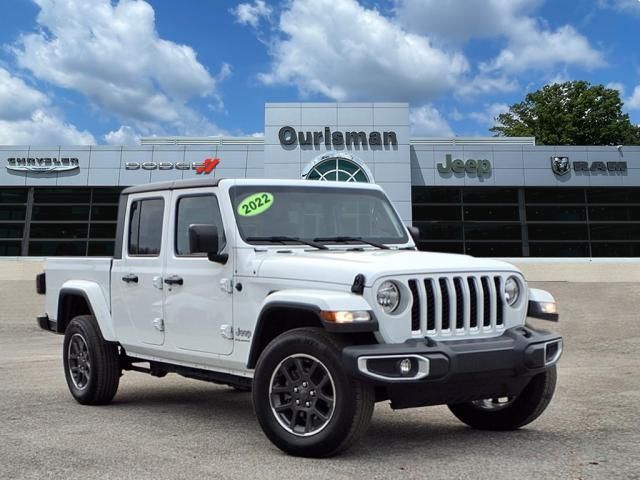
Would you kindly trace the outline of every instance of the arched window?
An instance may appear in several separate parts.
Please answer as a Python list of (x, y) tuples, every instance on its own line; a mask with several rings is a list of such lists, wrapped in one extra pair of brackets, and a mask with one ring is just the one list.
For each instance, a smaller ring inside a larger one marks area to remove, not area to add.
[(372, 181), (371, 175), (363, 165), (351, 159), (339, 156), (334, 156), (326, 158), (322, 158), (311, 166), (304, 177), (309, 180), (333, 181), (354, 182), (359, 182), (368, 183)]

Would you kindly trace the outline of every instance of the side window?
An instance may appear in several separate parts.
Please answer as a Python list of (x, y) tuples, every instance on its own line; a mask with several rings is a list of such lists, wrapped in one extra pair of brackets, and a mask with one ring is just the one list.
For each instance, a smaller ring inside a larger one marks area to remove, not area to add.
[(179, 199), (177, 203), (176, 228), (175, 237), (176, 255), (180, 256), (191, 255), (188, 232), (189, 226), (195, 224), (208, 224), (217, 226), (218, 232), (218, 239), (221, 251), (226, 243), (223, 223), (218, 202), (216, 197), (212, 195), (199, 195), (197, 196), (186, 196)]
[(162, 235), (164, 204), (164, 199), (153, 198), (133, 202), (130, 211), (130, 217), (128, 237), (128, 253), (132, 256), (158, 256), (160, 253)]

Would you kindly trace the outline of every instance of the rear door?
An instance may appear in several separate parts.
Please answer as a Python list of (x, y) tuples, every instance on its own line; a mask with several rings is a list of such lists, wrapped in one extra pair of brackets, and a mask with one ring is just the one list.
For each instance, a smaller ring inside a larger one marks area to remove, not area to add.
[[(212, 224), (218, 226), (218, 236), (221, 253), (231, 253), (226, 241), (230, 232), (225, 233), (225, 223), (222, 216), (216, 190), (212, 189), (206, 192), (200, 188), (195, 190), (174, 190), (173, 195), (169, 239), (164, 272), (165, 288), (165, 319), (169, 344), (176, 349), (207, 357), (211, 354), (228, 355), (233, 351), (232, 328), (232, 296), (233, 258), (231, 254), (226, 264), (209, 261), (205, 254), (191, 253), (189, 246), (188, 227), (194, 224)], [(165, 284), (172, 280), (172, 284)]]
[(118, 336), (122, 343), (128, 345), (162, 345), (165, 340), (163, 306), (162, 273), (164, 265), (164, 252), (166, 248), (166, 235), (163, 228), (168, 222), (170, 198), (170, 192), (153, 192), (144, 194), (130, 195), (128, 201), (127, 217), (125, 220), (122, 259), (114, 260), (112, 272), (112, 308), (114, 321)]

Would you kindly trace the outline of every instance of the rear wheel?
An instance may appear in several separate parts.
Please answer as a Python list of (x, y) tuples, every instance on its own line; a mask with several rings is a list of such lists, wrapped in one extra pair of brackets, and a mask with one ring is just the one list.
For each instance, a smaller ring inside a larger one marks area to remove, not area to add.
[(95, 318), (91, 315), (76, 316), (66, 328), (63, 349), (63, 355), (65, 375), (68, 387), (72, 395), (79, 403), (89, 405), (102, 405), (110, 403), (117, 391), (121, 372), (117, 345), (105, 342), (101, 335)]
[(476, 429), (493, 430), (514, 430), (531, 423), (542, 414), (549, 404), (554, 394), (557, 376), (556, 367), (554, 366), (548, 370), (533, 377), (529, 383), (517, 397), (505, 397), (479, 400), (460, 404), (452, 404), (448, 406), (451, 411), (459, 420)]
[(346, 375), (341, 364), (341, 352), (343, 345), (336, 338), (317, 328), (301, 328), (284, 333), (271, 342), (262, 354), (256, 366), (253, 388), (253, 402), (258, 420), (267, 437), (279, 448), (292, 455), (314, 457), (326, 457), (337, 454), (350, 446), (365, 432), (371, 417), (374, 405), (374, 396), (372, 387), (356, 381)]

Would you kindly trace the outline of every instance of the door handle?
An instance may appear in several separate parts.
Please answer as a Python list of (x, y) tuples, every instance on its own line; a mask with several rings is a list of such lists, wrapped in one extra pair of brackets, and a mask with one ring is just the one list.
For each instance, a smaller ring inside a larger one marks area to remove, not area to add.
[(168, 285), (183, 285), (183, 278), (176, 275), (172, 275), (164, 279), (164, 283)]
[(122, 276), (122, 281), (129, 283), (133, 282), (134, 283), (138, 283), (138, 276), (134, 274), (129, 274), (123, 277)]

